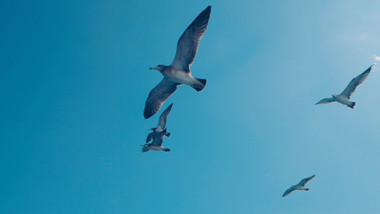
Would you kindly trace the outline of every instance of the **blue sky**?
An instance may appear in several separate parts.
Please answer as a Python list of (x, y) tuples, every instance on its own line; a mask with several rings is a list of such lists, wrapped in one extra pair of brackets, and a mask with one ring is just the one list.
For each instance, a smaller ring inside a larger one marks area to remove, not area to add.
[[(177, 213), (185, 214), (202, 213), (317, 213), (376, 214), (380, 212), (379, 196), (380, 184), (380, 117), (378, 96), (380, 77), (375, 67), (367, 80), (352, 97), (357, 104), (354, 110), (338, 104), (314, 106), (320, 99), (342, 91), (351, 79), (373, 64), (380, 61), (380, 31), (378, 27), (380, 2), (375, 0), (323, 1), (174, 1), (1, 1), (0, 6), (0, 45), (0, 89), (1, 93), (0, 156), (1, 184), (0, 209), (4, 213)], [(149, 120), (143, 119), (143, 109), (148, 93), (162, 78), (161, 73), (147, 69), (158, 64), (170, 64), (174, 56), (177, 40), (189, 24), (208, 5), (213, 5), (209, 26), (201, 42), (198, 54), (192, 69), (194, 77), (207, 78), (207, 88), (199, 93), (186, 86), (181, 86), (162, 108), (174, 103), (168, 122), (168, 131), (173, 134), (163, 142), (171, 153), (157, 152), (141, 153), (140, 145), (144, 143), (149, 128), (156, 126), (160, 112)], [(312, 174), (318, 175), (309, 184), (310, 192), (296, 192), (285, 198), (280, 197), (287, 188)]]

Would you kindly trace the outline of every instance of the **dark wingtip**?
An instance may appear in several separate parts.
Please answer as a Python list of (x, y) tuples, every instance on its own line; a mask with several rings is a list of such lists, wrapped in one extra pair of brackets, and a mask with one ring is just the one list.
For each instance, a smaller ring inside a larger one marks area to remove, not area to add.
[(144, 118), (147, 119), (149, 119), (152, 115), (153, 117), (153, 113), (150, 111), (148, 111), (145, 107), (144, 112)]
[(364, 71), (365, 72), (370, 72), (372, 68), (374, 65), (373, 63), (369, 68)]

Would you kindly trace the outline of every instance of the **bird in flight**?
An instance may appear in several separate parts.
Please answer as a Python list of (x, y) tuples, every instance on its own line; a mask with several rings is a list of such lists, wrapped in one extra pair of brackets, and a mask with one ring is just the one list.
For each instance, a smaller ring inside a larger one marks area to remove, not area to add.
[[(148, 135), (147, 142), (144, 146), (143, 144), (142, 152), (147, 152), (151, 150), (158, 151), (170, 152), (170, 149), (166, 148), (165, 149), (162, 145), (164, 136), (167, 134), (167, 130), (165, 128), (163, 131), (159, 132), (153, 132), (153, 134), (152, 135)], [(152, 140), (154, 141), (151, 143), (147, 143), (151, 141)]]
[[(161, 115), (159, 119), (159, 123), (157, 127), (155, 128), (151, 128), (152, 132), (147, 136), (145, 145), (143, 145), (142, 152), (146, 152), (150, 150), (160, 151), (169, 152), (170, 150), (171, 149), (164, 148), (162, 145), (164, 136), (170, 137), (170, 133), (167, 132), (166, 125), (168, 116), (172, 108), (173, 104), (172, 102), (165, 110)], [(153, 139), (153, 142), (149, 144), (150, 140), (151, 142)]]
[(151, 90), (145, 103), (144, 116), (147, 119), (154, 115), (161, 107), (164, 102), (176, 91), (178, 85), (183, 85), (181, 84), (189, 85), (197, 91), (202, 91), (206, 85), (206, 79), (195, 78), (191, 74), (190, 66), (194, 61), (200, 41), (206, 31), (211, 11), (211, 6), (209, 6), (200, 13), (184, 32), (178, 41), (176, 54), (172, 64), (168, 66), (160, 65), (149, 69), (159, 71), (164, 76), (160, 83), (156, 87)]
[[(161, 115), (159, 119), (159, 122), (157, 127), (155, 128), (151, 128), (150, 130), (154, 131), (150, 133), (147, 137), (146, 142), (148, 142), (152, 139), (154, 135), (163, 131), (166, 127), (167, 119), (170, 112), (172, 108), (173, 104), (172, 102), (171, 106), (170, 104)], [(169, 137), (171, 133), (167, 132), (166, 131), (165, 136)]]
[(286, 190), (282, 196), (283, 197), (287, 196), (288, 195), (294, 191), (296, 190), (300, 190), (309, 191), (309, 188), (305, 188), (305, 185), (316, 176), (314, 174), (313, 176), (306, 178), (302, 179), (298, 184), (293, 186)]
[(326, 104), (331, 103), (336, 101), (353, 109), (356, 103), (351, 101), (350, 100), (351, 95), (352, 96), (355, 91), (355, 89), (365, 81), (369, 75), (373, 66), (372, 64), (369, 68), (359, 75), (353, 79), (351, 81), (341, 94), (337, 95), (338, 94), (333, 94), (331, 98), (325, 98), (316, 103), (316, 105), (321, 104)]

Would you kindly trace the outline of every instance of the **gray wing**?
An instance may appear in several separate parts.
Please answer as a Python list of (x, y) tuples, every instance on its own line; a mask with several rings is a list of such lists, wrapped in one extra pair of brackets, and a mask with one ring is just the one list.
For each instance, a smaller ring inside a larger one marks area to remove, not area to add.
[(321, 100), (314, 105), (322, 104), (326, 104), (330, 103), (335, 102), (335, 99), (333, 98), (325, 98)]
[(146, 143), (150, 142), (153, 138), (155, 133), (156, 132), (151, 132), (153, 133), (148, 134), (146, 141)]
[(169, 105), (161, 115), (159, 121), (158, 128), (159, 126), (162, 130), (165, 129), (167, 121), (167, 119), (173, 105), (173, 103), (170, 105)]
[(315, 177), (315, 175), (311, 175), (313, 176), (304, 179), (299, 182), (300, 183), (296, 185), (300, 185), (304, 186), (311, 180)]
[(292, 187), (288, 189), (283, 193), (282, 197), (284, 197), (288, 195), (294, 191), (295, 189), (293, 186)]
[(373, 65), (372, 64), (369, 68), (359, 75), (353, 79), (351, 81), (341, 94), (342, 95), (349, 99), (355, 91), (356, 88), (364, 82), (367, 78), (368, 77)]
[(200, 13), (196, 18), (189, 26), (182, 35), (178, 41), (176, 54), (171, 66), (179, 70), (190, 72), (190, 68), (189, 67), (193, 62), (195, 58), (200, 41), (206, 31), (210, 15), (211, 10), (211, 6), (208, 6), (205, 10)]
[[(161, 146), (163, 142), (164, 134), (162, 134), (162, 132), (157, 134), (156, 134), (153, 136), (153, 140), (152, 145), (157, 146)], [(166, 128), (163, 132), (167, 133), (166, 132)]]
[(161, 107), (164, 102), (176, 91), (177, 87), (178, 84), (164, 78), (150, 93), (146, 101), (145, 106), (144, 113), (144, 117), (147, 119), (154, 115)]

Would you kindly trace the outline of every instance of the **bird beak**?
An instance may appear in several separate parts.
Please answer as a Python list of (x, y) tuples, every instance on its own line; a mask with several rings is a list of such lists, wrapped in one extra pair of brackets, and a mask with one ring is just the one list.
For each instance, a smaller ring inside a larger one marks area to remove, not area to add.
[(150, 69), (149, 67), (149, 70), (153, 70), (152, 66)]

